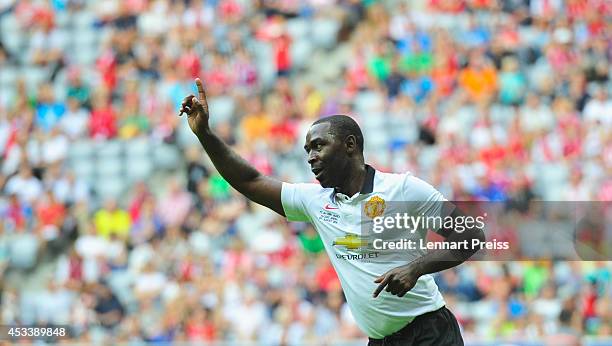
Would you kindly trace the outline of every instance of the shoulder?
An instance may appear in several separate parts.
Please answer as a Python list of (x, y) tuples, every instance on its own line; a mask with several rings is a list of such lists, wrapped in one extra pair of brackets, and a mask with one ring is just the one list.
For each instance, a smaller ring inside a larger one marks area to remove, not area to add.
[(322, 187), (321, 185), (313, 183), (297, 183), (283, 182), (282, 185), (283, 189), (287, 188), (288, 189), (293, 189), (305, 192), (316, 193), (320, 193), (324, 192), (328, 190), (334, 190), (332, 189), (327, 189)]
[(393, 173), (389, 173), (377, 171), (376, 177), (377, 181), (376, 182), (385, 186), (392, 187), (416, 187), (426, 182), (411, 174), (413, 172)]
[(439, 193), (433, 186), (424, 180), (416, 176), (412, 172), (396, 173), (391, 173), (377, 172), (378, 182), (387, 189), (399, 189), (406, 200), (412, 200), (417, 201), (430, 199), (433, 194)]
[(321, 185), (313, 183), (294, 183), (282, 182), (282, 194), (286, 195), (290, 194), (298, 197), (303, 200), (309, 200), (320, 199), (325, 196), (331, 196), (334, 190), (331, 188), (323, 188)]

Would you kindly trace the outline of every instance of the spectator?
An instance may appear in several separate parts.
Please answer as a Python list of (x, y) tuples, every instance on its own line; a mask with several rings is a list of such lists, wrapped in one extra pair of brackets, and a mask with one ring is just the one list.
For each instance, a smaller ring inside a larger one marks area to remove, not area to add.
[[(355, 116), (367, 135), (365, 152), (379, 170), (409, 171), (430, 181), (454, 200), (508, 200), (507, 206), (527, 219), (537, 200), (611, 200), (612, 186), (607, 169), (612, 165), (611, 106), (609, 91), (611, 49), (606, 33), (610, 7), (602, 0), (474, 1), (323, 1), (254, 3), (241, 1), (135, 1), (122, 2), (8, 1), (0, 10), (3, 34), (0, 46), (0, 275), (4, 273), (0, 324), (56, 318), (74, 327), (77, 342), (252, 342), (285, 344), (351, 342), (362, 337), (338, 288), (337, 274), (321, 252), (325, 246), (311, 227), (299, 224), (288, 225), (269, 212), (242, 200), (218, 174), (209, 171), (202, 154), (188, 148), (198, 139), (184, 136), (184, 119), (174, 115), (183, 96), (191, 91), (193, 76), (204, 77), (216, 132), (262, 172), (297, 182), (313, 179), (302, 166), (304, 130), (319, 116), (340, 113)], [(554, 261), (550, 262), (471, 262), (435, 278), (456, 314), (469, 342), (577, 344), (610, 335), (610, 263)], [(537, 223), (523, 229), (508, 215), (495, 236), (525, 245), (512, 251), (514, 257), (541, 250)], [(95, 163), (111, 139), (117, 166)], [(54, 282), (39, 283), (37, 275), (54, 262), (59, 251)], [(584, 243), (605, 246), (608, 239), (592, 231)], [(130, 201), (127, 209), (102, 204), (105, 198)], [(76, 237), (73, 247), (46, 241), (54, 237), (66, 241)], [(33, 288), (44, 301), (31, 300), (28, 290)], [(328, 26), (341, 31), (320, 38)], [(527, 235), (507, 234), (518, 228)]]
[(48, 282), (46, 291), (44, 291), (38, 296), (37, 317), (37, 322), (41, 325), (49, 324), (54, 325), (66, 325), (70, 320), (70, 309), (74, 298), (70, 291), (65, 288), (60, 286), (52, 280)]
[(57, 200), (67, 205), (74, 205), (74, 204), (88, 201), (89, 197), (89, 186), (82, 180), (76, 177), (73, 171), (67, 171), (57, 177), (53, 182), (51, 188)]
[(36, 122), (40, 129), (49, 132), (60, 120), (65, 112), (65, 108), (64, 104), (56, 101), (52, 84), (45, 84), (41, 89), (40, 93), (38, 96), (38, 103), (36, 109)]
[(120, 209), (116, 201), (112, 199), (108, 199), (105, 203), (103, 208), (97, 211), (94, 215), (94, 221), (96, 229), (99, 235), (107, 239), (109, 239), (113, 234), (124, 240), (127, 240), (131, 224), (129, 215), (125, 210)]
[(49, 191), (44, 193), (43, 198), (37, 201), (36, 206), (36, 214), (37, 218), (42, 226), (53, 226), (57, 228), (61, 227), (63, 223), (65, 216), (66, 211), (64, 206), (56, 200), (53, 194)]
[(103, 327), (108, 329), (112, 329), (118, 326), (122, 319), (125, 313), (125, 309), (118, 299), (107, 285), (103, 284), (98, 284), (94, 286), (95, 305), (94, 309), (98, 316), (98, 319)]
[(91, 107), (90, 102), (91, 92), (91, 88), (84, 83), (81, 76), (82, 72), (76, 68), (73, 68), (68, 71), (68, 81), (67, 96), (69, 103), (71, 98), (72, 99), (78, 102), (74, 106), (74, 108), (85, 108), (89, 109)]
[(527, 95), (526, 101), (520, 112), (521, 129), (527, 133), (541, 133), (551, 129), (554, 125), (554, 117), (548, 105), (542, 103), (540, 97), (535, 94)]
[(176, 226), (183, 223), (188, 213), (192, 203), (191, 198), (187, 192), (182, 191), (177, 181), (170, 182), (166, 195), (159, 203), (159, 214), (163, 223), (168, 226)]
[(117, 119), (115, 111), (107, 98), (104, 94), (98, 94), (93, 96), (92, 111), (89, 124), (89, 129), (91, 138), (96, 139), (110, 139), (116, 136), (117, 132)]
[(604, 126), (610, 126), (612, 123), (612, 100), (608, 98), (606, 90), (603, 86), (599, 86), (595, 94), (595, 97), (587, 102), (584, 111), (584, 117), (586, 121), (593, 122), (597, 123)]
[(43, 187), (41, 181), (34, 176), (31, 168), (24, 164), (21, 167), (18, 174), (8, 179), (5, 188), (6, 194), (16, 194), (21, 201), (31, 204), (43, 194)]
[(66, 112), (60, 121), (59, 126), (63, 133), (65, 133), (72, 142), (80, 138), (83, 138), (87, 130), (90, 115), (86, 109), (81, 108), (80, 101), (75, 97), (70, 96), (67, 100), (67, 108)]
[(65, 47), (66, 37), (57, 29), (54, 26), (55, 15), (50, 8), (40, 7), (33, 11), (33, 15), (34, 33), (32, 34), (30, 44), (31, 50), (29, 54), (29, 61), (36, 65), (49, 66), (56, 71), (63, 66), (63, 56)]
[(190, 342), (212, 342), (217, 339), (216, 329), (210, 318), (210, 312), (200, 307), (194, 307), (191, 313), (185, 328), (186, 336)]
[(468, 66), (460, 72), (459, 79), (459, 83), (468, 93), (468, 94), (473, 101), (479, 101), (488, 100), (496, 90), (497, 86), (497, 73), (493, 67), (487, 62), (485, 58), (477, 53), (473, 53), (470, 57)]
[(526, 80), (520, 71), (518, 66), (519, 62), (516, 58), (507, 57), (502, 62), (502, 71), (500, 75), (499, 84), (500, 91), (499, 97), (501, 104), (512, 105), (517, 105), (522, 103), (526, 86)]

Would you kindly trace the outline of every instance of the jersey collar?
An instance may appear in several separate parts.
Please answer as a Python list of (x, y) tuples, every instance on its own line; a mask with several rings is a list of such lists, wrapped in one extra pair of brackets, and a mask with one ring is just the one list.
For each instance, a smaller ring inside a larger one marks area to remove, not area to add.
[[(366, 172), (365, 178), (359, 194), (368, 194), (373, 192), (374, 182), (374, 178), (376, 170), (372, 167), (370, 165), (366, 164), (365, 166)], [(345, 196), (344, 194), (340, 193), (334, 188), (332, 196), (331, 196), (333, 201), (333, 196), (337, 196), (340, 195)], [(346, 196), (346, 198), (350, 198), (350, 196)]]
[(360, 194), (368, 194), (373, 192), (375, 169), (370, 166), (370, 165), (366, 164), (365, 166), (366, 170), (366, 175), (364, 181), (364, 182), (360, 191)]

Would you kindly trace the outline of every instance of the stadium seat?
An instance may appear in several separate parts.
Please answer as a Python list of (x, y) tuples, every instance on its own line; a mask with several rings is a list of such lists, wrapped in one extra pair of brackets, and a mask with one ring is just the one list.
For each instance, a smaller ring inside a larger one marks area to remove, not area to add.
[(122, 154), (123, 148), (122, 143), (118, 140), (110, 140), (108, 141), (100, 142), (96, 144), (96, 153), (98, 157), (103, 158), (118, 158)]
[(25, 290), (22, 294), (18, 303), (21, 311), (21, 323), (34, 324), (39, 321), (37, 321), (37, 312), (39, 300), (39, 294), (35, 292)]
[(333, 47), (337, 40), (337, 34), (340, 28), (340, 23), (336, 20), (323, 18), (313, 20), (312, 29), (312, 38), (314, 43), (319, 47), (328, 49)]
[(188, 125), (187, 121), (184, 121), (179, 124), (177, 131), (177, 142), (179, 146), (184, 148), (195, 145), (198, 146), (200, 145), (199, 141), (193, 133)]
[(97, 44), (99, 37), (99, 33), (92, 29), (80, 29), (78, 35), (73, 35), (73, 42), (75, 49), (89, 49), (93, 48)]
[(74, 63), (87, 66), (92, 64), (96, 61), (98, 54), (97, 50), (94, 48), (87, 49), (76, 49), (68, 58)]
[(274, 65), (273, 50), (270, 44), (262, 42), (251, 42), (250, 45), (250, 49), (254, 52), (255, 60), (257, 67), (259, 78), (261, 84), (264, 88), (268, 88), (272, 86), (276, 78), (276, 69)]
[(71, 20), (70, 19), (71, 16), (68, 12), (64, 11), (58, 11), (56, 12), (55, 13), (55, 23), (58, 28), (67, 28), (69, 25)]
[(37, 252), (39, 247), (39, 243), (35, 235), (31, 233), (21, 233), (12, 237), (10, 244), (10, 266), (19, 269), (30, 269), (35, 265), (37, 257)]
[(95, 21), (95, 16), (92, 12), (86, 11), (77, 11), (73, 17), (73, 21), (75, 30), (88, 29), (92, 27)]
[(92, 158), (83, 156), (81, 157), (73, 157), (70, 161), (70, 165), (72, 169), (75, 173), (77, 177), (81, 178), (89, 182), (93, 181), (94, 174), (96, 171), (96, 167), (95, 162)]
[(258, 62), (257, 65), (259, 75), (259, 79), (261, 84), (265, 88), (271, 88), (276, 80), (276, 69), (272, 61), (274, 60), (264, 60)]
[(69, 30), (65, 29), (56, 29), (58, 34), (57, 33), (56, 38), (58, 46), (63, 48), (65, 49), (70, 43), (70, 39), (71, 33)]
[(154, 162), (156, 167), (167, 169), (175, 169), (179, 168), (180, 158), (180, 154), (175, 146), (170, 145), (166, 144), (160, 144), (156, 145), (153, 151)]
[(123, 160), (119, 157), (98, 157), (95, 164), (96, 172), (99, 176), (110, 177), (119, 177), (124, 171), (124, 164)]
[(5, 106), (9, 106), (9, 101), (12, 100), (15, 94), (15, 88), (11, 86), (6, 85), (8, 86), (2, 85), (0, 83), (0, 107)]
[(386, 128), (385, 133), (388, 133), (388, 137), (392, 140), (394, 147), (403, 146), (401, 143), (411, 143), (416, 141), (418, 137), (418, 125), (415, 119), (414, 119), (407, 114), (402, 114), (400, 115), (394, 114), (385, 117), (386, 121)]
[(377, 93), (369, 91), (361, 92), (356, 95), (354, 102), (355, 111), (359, 114), (367, 114), (373, 111), (382, 111), (383, 107), (384, 101), (381, 95)]
[(143, 157), (129, 157), (126, 161), (126, 173), (128, 180), (133, 181), (140, 181), (149, 177), (152, 172), (153, 172), (154, 168), (152, 160), (149, 157), (145, 156)]
[(297, 39), (292, 45), (291, 48), (291, 56), (294, 68), (302, 68), (306, 66), (311, 56), (314, 47), (311, 41), (308, 38), (305, 37)]
[(60, 79), (56, 78), (56, 82), (53, 85), (54, 94), (57, 101), (64, 101), (66, 98), (67, 90), (68, 86), (64, 79)]
[(103, 177), (98, 178), (93, 186), (94, 191), (99, 198), (103, 200), (110, 198), (117, 199), (123, 191), (124, 193), (125, 183), (123, 180), (116, 177)]
[[(5, 46), (9, 52), (14, 53), (18, 52), (21, 48), (24, 43), (24, 36), (22, 30), (20, 30), (18, 20), (13, 16), (4, 16), (0, 18), (0, 38)], [(10, 35), (5, 33), (11, 33)]]
[(209, 107), (211, 113), (216, 115), (210, 119), (210, 123), (212, 127), (220, 123), (229, 122), (233, 116), (235, 109), (235, 102), (233, 98), (226, 95), (216, 97), (212, 97), (208, 99)]
[(293, 18), (295, 19), (290, 19), (286, 21), (287, 30), (290, 36), (295, 40), (299, 39), (304, 38), (310, 35), (311, 31), (310, 24), (307, 20), (299, 18)]
[(35, 89), (48, 79), (50, 74), (48, 68), (31, 66), (28, 66), (21, 69), (21, 74), (24, 78), (28, 89)]
[(565, 186), (565, 182), (568, 180), (569, 174), (568, 167), (563, 163), (557, 162), (559, 163), (547, 163), (538, 165), (538, 172), (539, 170), (537, 185), (541, 187), (541, 192), (545, 198), (545, 200), (557, 201), (564, 200), (562, 194), (565, 189), (559, 189), (559, 186)]
[(3, 68), (2, 73), (0, 73), (0, 86), (10, 87), (14, 87), (14, 86), (19, 75), (18, 70), (14, 69), (7, 68)]
[(70, 146), (68, 156), (74, 159), (80, 159), (84, 157), (89, 158), (93, 156), (96, 150), (94, 142), (87, 140), (81, 140), (74, 143)]
[(122, 143), (125, 152), (127, 156), (128, 160), (132, 157), (139, 157), (148, 155), (150, 153), (151, 147), (150, 141), (145, 138), (138, 138), (132, 140), (126, 141)]

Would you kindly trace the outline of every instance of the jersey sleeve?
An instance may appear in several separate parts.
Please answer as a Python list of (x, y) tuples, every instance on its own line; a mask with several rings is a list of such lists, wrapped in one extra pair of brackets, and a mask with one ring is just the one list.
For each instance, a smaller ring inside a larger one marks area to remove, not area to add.
[[(454, 206), (436, 189), (428, 183), (416, 177), (411, 174), (407, 174), (404, 181), (404, 185), (403, 189), (404, 193), (404, 197), (406, 201), (418, 201), (419, 203), (415, 204), (415, 214), (430, 218), (439, 218), (443, 219), (451, 214), (454, 208)], [(431, 230), (444, 236), (448, 236), (447, 231), (440, 227)], [(429, 224), (437, 224), (433, 222)]]
[(283, 182), (281, 190), (281, 203), (286, 217), (288, 221), (310, 221), (308, 213), (308, 205), (307, 201), (308, 191), (308, 184), (296, 184)]

